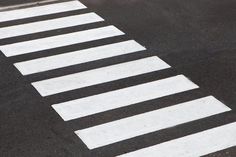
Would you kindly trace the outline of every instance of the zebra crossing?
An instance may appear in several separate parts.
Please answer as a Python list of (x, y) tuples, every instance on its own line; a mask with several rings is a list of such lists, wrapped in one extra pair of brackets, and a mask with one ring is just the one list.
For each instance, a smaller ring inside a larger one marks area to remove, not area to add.
[(145, 48), (133, 40), (129, 40), (127, 41), (106, 45), (77, 51), (73, 52), (70, 52), (63, 54), (40, 58), (28, 61), (19, 62), (14, 64), (17, 68), (23, 75), (27, 75), (42, 72), (56, 69), (66, 67), (77, 64), (80, 64), (97, 60), (113, 57), (117, 56), (136, 52), (145, 50)]
[(49, 37), (27, 41), (10, 44), (1, 46), (0, 48), (3, 53), (8, 57), (30, 53), (41, 51), (58, 47), (69, 46), (67, 45), (77, 44), (90, 41), (102, 39), (115, 36), (124, 35), (124, 33), (122, 32), (114, 26), (105, 26), (105, 27), (90, 29), (92, 30), (87, 30), (83, 31), (60, 35)]
[[(129, 62), (119, 64), (101, 68), (88, 71), (82, 72), (77, 73), (50, 79), (37, 82), (33, 82), (32, 84), (42, 96), (46, 96), (55, 94), (63, 92), (86, 87), (94, 85), (113, 81), (128, 77), (134, 76), (147, 73), (158, 70), (163, 69), (169, 66), (157, 57), (149, 57), (151, 58), (147, 58)], [(64, 84), (69, 84), (65, 86), (64, 85)]]
[[(76, 118), (82, 117), (109, 110), (122, 107), (149, 100), (185, 91), (193, 89), (198, 88), (198, 87), (190, 81), (186, 79), (183, 75), (180, 75), (169, 78), (164, 79), (139, 85), (118, 90), (87, 97), (80, 99), (53, 105), (53, 108), (62, 116), (64, 120), (70, 120)], [(129, 99), (126, 99), (128, 95)]]
[(9, 11), (5, 11), (1, 13), (0, 22), (4, 22), (9, 21), (16, 20), (33, 17), (44, 15), (47, 15), (57, 13), (64, 12), (81, 9), (85, 9), (87, 7), (80, 3), (79, 3), (75, 1), (67, 1), (69, 2), (51, 4), (49, 5), (44, 5), (40, 6), (32, 7), (16, 10)]
[(0, 31), (1, 36), (0, 39), (8, 38), (17, 36), (31, 34), (40, 32), (47, 31), (55, 29), (65, 28), (75, 26), (92, 23), (103, 21), (105, 21), (103, 19), (96, 14), (94, 13), (86, 13), (88, 14), (76, 15), (55, 19), (42, 21), (29, 23), (30, 24), (24, 24), (13, 26), (1, 28)]
[(166, 157), (177, 156), (186, 157), (201, 156), (209, 153), (210, 152), (215, 152), (222, 149), (235, 146), (236, 142), (235, 133), (236, 130), (235, 125), (236, 123), (231, 123), (226, 125), (211, 129), (194, 134), (170, 141), (157, 145), (147, 148), (142, 149), (137, 151), (118, 156), (121, 157), (133, 157), (154, 156), (159, 156)]
[(76, 131), (76, 133), (87, 145), (91, 149), (97, 148), (106, 145), (141, 135), (156, 131), (191, 121), (209, 116), (220, 113), (225, 112), (231, 110), (222, 104), (218, 102), (212, 97), (207, 97), (201, 99), (192, 101), (161, 109), (154, 111), (149, 112), (131, 117), (119, 120), (96, 126), (82, 130)]
[[(205, 121), (203, 119), (211, 116), (225, 113), (231, 111), (231, 109), (211, 95), (176, 104), (166, 107), (93, 126), (77, 130), (74, 130), (75, 135), (91, 150), (96, 149), (127, 140), (136, 137), (170, 128), (178, 125), (185, 124), (198, 120)], [(71, 121), (82, 118), (109, 111), (136, 105), (136, 104), (177, 94), (201, 88), (183, 75), (178, 73), (178, 75), (110, 91), (63, 102), (51, 104), (52, 107), (65, 122)], [(151, 56), (143, 58), (88, 70), (84, 71), (31, 82), (32, 85), (42, 97), (46, 97), (79, 89), (86, 88), (91, 88), (96, 85), (109, 83), (154, 72), (173, 68), (168, 64), (157, 56)], [(227, 124), (155, 145), (122, 154), (116, 154), (122, 157), (139, 157), (148, 156), (152, 157), (156, 156), (167, 157), (179, 156), (188, 157), (206, 155), (217, 151), (236, 146), (236, 123)], [(23, 76), (46, 73), (47, 72), (53, 73), (53, 71), (59, 69), (90, 62), (108, 60), (113, 57), (132, 54), (139, 52), (148, 53), (147, 49), (136, 41), (132, 39), (127, 40), (60, 54), (50, 55), (45, 54), (45, 57), (19, 61), (13, 64)], [(51, 49), (121, 36), (126, 34), (118, 28), (112, 25), (108, 25), (100, 27), (68, 33), (2, 45), (0, 45), (0, 51), (7, 57), (14, 57), (22, 55), (35, 54), (41, 51), (44, 53)], [(0, 40), (10, 38), (42, 32), (91, 24), (99, 22), (105, 22), (105, 20), (94, 12), (90, 12), (81, 14), (15, 25), (0, 28)], [(47, 4), (8, 11), (1, 11), (0, 22), (5, 22), (71, 11), (75, 10), (88, 9), (85, 5), (78, 1), (74, 0)]]

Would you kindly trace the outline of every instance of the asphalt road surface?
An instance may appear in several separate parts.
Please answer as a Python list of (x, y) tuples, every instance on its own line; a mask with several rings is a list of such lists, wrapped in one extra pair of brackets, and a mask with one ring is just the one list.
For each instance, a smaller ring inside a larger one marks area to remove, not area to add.
[(206, 0), (91, 0), (50, 2), (30, 0), (9, 0), (0, 2), (0, 142), (0, 157), (113, 157), (117, 156), (126, 157), (190, 157), (194, 156), (217, 157), (236, 157), (236, 151), (236, 23), (236, 0)]

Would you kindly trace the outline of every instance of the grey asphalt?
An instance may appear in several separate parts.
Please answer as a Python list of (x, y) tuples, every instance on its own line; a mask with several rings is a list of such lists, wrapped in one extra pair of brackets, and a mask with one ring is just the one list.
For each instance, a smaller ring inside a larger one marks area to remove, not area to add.
[[(235, 0), (137, 0), (81, 0), (89, 9), (32, 18), (10, 22), (0, 23), (0, 27), (58, 17), (88, 12), (92, 11), (103, 17), (107, 22), (99, 23), (47, 32), (0, 40), (0, 45), (26, 40), (92, 28), (112, 24), (128, 35), (124, 37), (117, 37), (55, 49), (43, 52), (7, 58), (0, 52), (0, 157), (110, 157), (128, 152), (201, 131), (232, 122), (236, 122), (236, 4)], [(88, 150), (81, 140), (72, 131), (145, 112), (178, 103), (198, 98), (207, 95), (213, 95), (232, 109), (230, 112), (196, 121), (124, 141), (93, 150)], [(65, 123), (51, 107), (51, 104), (126, 87), (175, 75), (182, 73), (202, 88), (142, 103), (132, 106), (94, 115)], [(146, 56), (157, 55), (174, 68), (130, 78), (103, 84), (42, 98), (30, 84), (31, 82), (48, 78), (105, 66), (145, 57)], [(12, 64), (16, 62), (70, 51), (123, 40), (125, 39), (134, 39), (147, 48), (147, 53), (142, 52), (69, 67), (43, 73), (23, 77)], [(207, 157), (236, 157), (236, 147), (207, 155)], [(0, 6), (6, 6), (29, 2), (34, 0), (9, 0), (0, 2)]]

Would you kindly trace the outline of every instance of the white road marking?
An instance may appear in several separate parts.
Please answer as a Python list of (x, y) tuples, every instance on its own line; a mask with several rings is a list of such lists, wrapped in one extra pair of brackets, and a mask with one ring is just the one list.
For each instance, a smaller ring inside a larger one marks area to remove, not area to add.
[(42, 32), (52, 30), (69, 27), (75, 26), (92, 23), (102, 21), (104, 21), (101, 17), (94, 13), (86, 13), (88, 14), (76, 15), (59, 18), (48, 20), (36, 22), (25, 24), (18, 25), (7, 27), (0, 28), (0, 35), (1, 33), (0, 39), (19, 36), (24, 35), (40, 32)]
[(126, 41), (107, 45), (91, 48), (73, 52), (57, 55), (46, 57), (41, 58), (17, 63), (14, 64), (17, 68), (23, 75), (27, 75), (40, 72), (56, 69), (73, 65), (78, 64), (84, 63), (101, 59), (117, 56), (131, 53), (139, 51), (145, 50), (145, 48), (133, 40), (128, 40), (130, 41)]
[(45, 50), (53, 48), (71, 45), (100, 39), (122, 35), (124, 35), (125, 34), (114, 26), (105, 26), (107, 27), (103, 27), (82, 31), (76, 32), (60, 35), (44, 38), (28, 41), (16, 43), (0, 46), (0, 50), (8, 57), (18, 55), (25, 54), (38, 51)]
[(177, 157), (197, 157), (202, 156), (222, 150), (235, 146), (236, 146), (236, 122), (218, 127), (204, 131), (194, 134), (177, 139), (173, 140), (160, 144), (150, 147), (145, 148), (129, 153), (118, 156), (120, 157), (172, 157), (176, 156)]
[(127, 106), (146, 101), (174, 94), (194, 89), (199, 87), (182, 75), (172, 77), (168, 78), (151, 82), (130, 87), (101, 94), (87, 97), (79, 99), (66, 102), (53, 105), (52, 106), (56, 111), (63, 119), (64, 121), (68, 121), (74, 119), (83, 117), (110, 110)]
[[(0, 8), (0, 12), (13, 10), (25, 8), (33, 7), (41, 5), (49, 5), (54, 3), (58, 3), (62, 1), (60, 0), (40, 0), (42, 1), (29, 2), (21, 4), (10, 5), (6, 6), (1, 6)], [(66, 0), (69, 1), (74, 1), (72, 0)]]
[(17, 20), (27, 18), (39, 16), (46, 15), (63, 12), (87, 8), (83, 4), (78, 1), (70, 1), (68, 2), (63, 2), (51, 4), (40, 6), (33, 7), (21, 9), (0, 12), (0, 22), (4, 22), (13, 20)]
[(46, 96), (72, 90), (90, 86), (98, 84), (104, 83), (129, 77), (147, 73), (167, 68), (171, 67), (159, 58), (155, 56), (154, 57), (150, 57), (133, 61), (128, 62), (114, 65), (100, 68), (82, 72), (77, 73), (59, 77), (49, 79), (32, 83), (32, 84), (42, 96)]
[(209, 96), (211, 97), (207, 97), (191, 101), (183, 103), (157, 110), (137, 115), (119, 120), (92, 127), (74, 132), (79, 136), (88, 147), (90, 149), (92, 149), (104, 146), (121, 141), (142, 135), (171, 127), (196, 120), (207, 117), (224, 112), (231, 110), (226, 106), (214, 98), (215, 97)]
[[(183, 103), (157, 110), (141, 114), (115, 121), (81, 130), (75, 132), (83, 141), (87, 145), (89, 149), (93, 149), (163, 129), (232, 110), (211, 96), (207, 97)], [(101, 94), (54, 105), (51, 105), (64, 120), (70, 120), (94, 114), (148, 100), (196, 88), (199, 87), (187, 79), (182, 75), (173, 77)], [(205, 155), (214, 152), (231, 147), (236, 146), (236, 122), (230, 124), (204, 131), (160, 144), (118, 156), (121, 157), (152, 157), (156, 156), (167, 157), (179, 156), (184, 157), (193, 157)], [(150, 57), (147, 65), (143, 65), (143, 61), (131, 66), (131, 72), (126, 70), (131, 62), (102, 68), (65, 76), (32, 83), (42, 96), (45, 96), (79, 88), (141, 74), (170, 67), (170, 66), (156, 56), (158, 64), (154, 64), (153, 57)], [(87, 62), (134, 52), (146, 49), (133, 40), (73, 52), (16, 63), (15, 66), (25, 75), (36, 73)], [(0, 48), (7, 57), (34, 52), (47, 49), (95, 40), (125, 34), (113, 26), (106, 27), (40, 39), (12, 44), (0, 46)], [(103, 21), (103, 19), (94, 13), (87, 13), (89, 14), (77, 15), (31, 23), (0, 28), (0, 39), (24, 35), (80, 25)], [(77, 1), (66, 2), (9, 11), (0, 12), (0, 22), (15, 20), (44, 15), (69, 11), (86, 8), (83, 4)], [(63, 89), (63, 84), (67, 84)], [(58, 85), (62, 85), (57, 90)], [(122, 65), (126, 65), (123, 67), (118, 67)], [(98, 77), (98, 80), (93, 79)], [(149, 59), (142, 59), (141, 61)], [(100, 32), (101, 30), (106, 32)]]

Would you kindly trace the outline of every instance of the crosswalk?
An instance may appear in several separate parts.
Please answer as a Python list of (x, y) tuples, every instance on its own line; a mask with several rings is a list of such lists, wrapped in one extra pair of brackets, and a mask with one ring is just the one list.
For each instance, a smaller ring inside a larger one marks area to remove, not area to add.
[(47, 31), (57, 29), (70, 27), (75, 26), (103, 21), (103, 19), (96, 14), (94, 13), (86, 13), (88, 14), (77, 15), (65, 17), (60, 18), (56, 19), (42, 21), (29, 23), (30, 24), (24, 24), (13, 26), (1, 28), (0, 31), (1, 36), (0, 39), (8, 38), (17, 36), (30, 34)]
[(212, 97), (207, 97), (201, 99), (183, 103), (157, 110), (145, 113), (131, 117), (111, 122), (82, 130), (76, 131), (76, 133), (86, 144), (90, 149), (93, 149), (123, 140), (138, 136), (156, 131), (184, 123), (199, 119), (216, 114), (217, 114), (231, 110), (224, 105), (220, 103)]
[[(125, 35), (125, 33), (118, 28), (112, 25), (108, 25), (99, 27), (67, 33), (54, 35), (25, 41), (20, 41), (8, 44), (4, 44), (0, 45), (1, 52), (7, 57), (14, 57), (22, 55), (36, 54), (42, 51), (46, 55), (43, 57), (19, 61), (13, 64), (23, 76), (38, 74), (39, 75), (45, 72), (52, 73), (61, 68), (67, 69), (68, 67), (96, 61), (102, 62), (116, 57), (138, 53), (148, 53), (145, 47), (132, 39), (128, 40), (96, 46), (69, 52), (51, 55), (47, 55), (48, 50), (76, 44), (86, 43)], [(115, 120), (109, 120), (105, 123), (81, 129), (74, 130), (75, 135), (91, 150), (108, 146), (112, 144), (141, 136), (173, 127), (178, 125), (185, 124), (199, 120), (203, 122), (205, 118), (232, 111), (231, 109), (211, 95), (203, 97), (142, 113)], [(123, 88), (75, 99), (63, 102), (51, 104), (53, 108), (63, 120), (67, 123), (77, 119), (83, 118), (98, 114), (132, 106), (148, 101), (163, 98), (201, 88), (184, 75), (179, 74), (174, 76), (134, 85)], [(70, 74), (66, 74), (41, 80), (30, 82), (42, 97), (49, 97), (53, 95), (64, 93), (85, 88), (93, 88), (93, 86), (119, 81), (168, 69), (173, 69), (170, 65), (157, 56), (150, 56), (148, 57), (96, 68)], [(129, 152), (125, 152), (114, 156), (127, 157), (154, 157), (158, 156), (163, 157), (171, 157), (176, 156), (191, 157), (202, 156), (231, 147), (236, 146), (236, 123), (230, 123), (193, 134), (148, 147)], [(0, 28), (0, 39), (12, 38), (37, 33), (85, 25), (94, 24), (106, 21), (94, 12), (82, 13), (84, 14), (73, 15), (40, 21), (8, 26)], [(5, 22), (54, 14), (77, 10), (86, 9), (87, 7), (79, 1), (72, 0), (69, 1), (53, 3), (13, 10), (0, 12), (0, 22)]]
[(157, 145), (147, 148), (142, 149), (137, 151), (118, 156), (121, 157), (135, 157), (152, 156), (171, 157), (175, 156), (188, 157), (193, 157), (205, 155), (209, 153), (210, 152), (216, 152), (216, 151), (235, 146), (236, 144), (236, 136), (235, 138), (236, 126), (235, 128), (236, 123), (231, 123), (226, 125), (215, 128), (184, 137), (170, 141)]
[(80, 99), (53, 105), (53, 108), (61, 115), (64, 120), (69, 120), (86, 116), (97, 113), (122, 107), (149, 100), (162, 97), (181, 92), (193, 89), (198, 88), (198, 86), (194, 84), (182, 75), (172, 77), (156, 81), (121, 89), (101, 94), (83, 98)]
[(121, 35), (125, 34), (114, 26), (106, 26), (104, 27), (96, 28), (88, 30), (65, 34), (49, 37), (42, 38), (29, 41), (20, 42), (6, 45), (0, 46), (1, 51), (8, 57), (19, 55), (41, 51), (54, 48), (66, 46), (74, 44), (77, 44), (85, 42), (107, 38)]
[(17, 68), (23, 75), (27, 75), (42, 72), (56, 69), (71, 66), (73, 65), (85, 63), (98, 60), (127, 54), (145, 50), (145, 48), (133, 40), (127, 40), (129, 41), (125, 41), (117, 43), (110, 44), (82, 50), (77, 51), (73, 52), (70, 52), (63, 54), (40, 58), (28, 61), (19, 62), (14, 64)]
[[(155, 71), (162, 69), (168, 68), (169, 66), (157, 57), (149, 57), (151, 58), (146, 58), (134, 61), (132, 61), (115, 65), (100, 68), (68, 75), (49, 79), (37, 82), (33, 82), (32, 84), (42, 96), (46, 96), (55, 94), (71, 90), (76, 89), (82, 88), (98, 84), (109, 82), (120, 79), (143, 74)], [(66, 86), (64, 85), (67, 84)]]
[(39, 6), (26, 8), (24, 9), (20, 9), (16, 10), (8, 11), (1, 12), (0, 21), (0, 22), (4, 22), (9, 21), (22, 19), (27, 18), (35, 17), (43, 15), (47, 15), (52, 14), (64, 12), (81, 9), (85, 9), (86, 7), (81, 3), (77, 1), (69, 1), (67, 2), (62, 3), (58, 3), (47, 5)]

